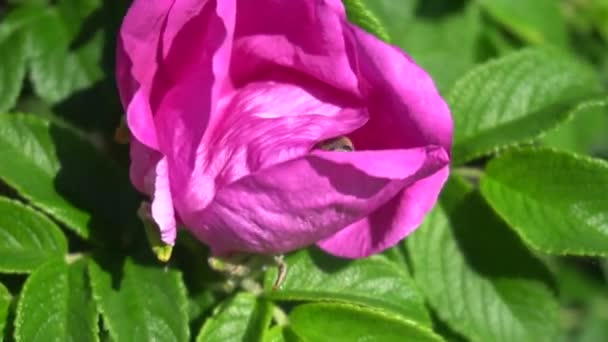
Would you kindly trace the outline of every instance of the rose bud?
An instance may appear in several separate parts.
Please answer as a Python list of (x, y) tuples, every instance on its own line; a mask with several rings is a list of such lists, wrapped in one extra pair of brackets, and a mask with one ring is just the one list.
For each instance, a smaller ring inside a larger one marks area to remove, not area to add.
[[(131, 163), (130, 174), (134, 187), (151, 197), (150, 214), (165, 245), (174, 245), (178, 224), (209, 246), (214, 256), (227, 256), (235, 253), (278, 254), (314, 244), (334, 255), (351, 258), (365, 257), (391, 247), (416, 229), (433, 206), (448, 175), (453, 123), (448, 108), (428, 74), (398, 48), (385, 43), (348, 22), (340, 0), (134, 0), (121, 27), (118, 47), (117, 80), (130, 134)], [(337, 145), (326, 147), (334, 139), (340, 140)]]

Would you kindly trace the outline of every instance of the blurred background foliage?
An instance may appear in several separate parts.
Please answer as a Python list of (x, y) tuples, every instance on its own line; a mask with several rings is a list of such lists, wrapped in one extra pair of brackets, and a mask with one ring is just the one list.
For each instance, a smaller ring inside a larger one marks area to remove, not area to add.
[[(0, 192), (4, 197), (32, 200), (63, 227), (67, 227), (69, 252), (73, 255), (90, 250), (126, 251), (144, 265), (153, 264), (134, 212), (140, 197), (132, 191), (127, 180), (128, 148), (113, 141), (114, 131), (123, 115), (114, 80), (114, 59), (117, 31), (130, 1), (124, 0), (9, 0), (0, 2), (0, 113), (29, 113), (0, 120), (1, 183)], [(363, 27), (376, 33), (381, 25), (381, 37), (402, 48), (431, 74), (442, 94), (447, 94), (456, 81), (476, 65), (530, 46), (554, 46), (593, 68), (604, 87), (608, 86), (608, 0), (344, 0), (352, 6), (363, 4), (378, 20), (361, 21)], [(555, 276), (555, 290), (559, 297), (560, 341), (608, 342), (608, 260), (590, 257), (561, 257), (538, 255)], [(206, 265), (206, 252), (188, 236), (182, 236), (172, 265), (182, 270), (189, 295), (188, 312), (191, 328), (198, 330), (220, 297), (207, 286), (219, 278)], [(536, 140), (535, 144), (549, 146), (608, 159), (608, 114), (603, 106), (584, 111), (565, 124)], [(27, 123), (29, 116), (43, 118), (51, 123), (53, 129), (28, 132), (34, 138), (40, 138), (40, 150), (55, 148), (48, 161), (31, 159), (26, 175), (8, 165), (13, 161), (2, 140)], [(99, 274), (96, 285), (101, 291), (112, 292), (111, 279), (104, 278), (103, 271), (113, 275), (113, 265), (124, 265), (124, 274), (140, 279), (153, 278), (152, 271), (139, 269), (130, 261), (113, 262), (102, 251), (90, 273)], [(0, 280), (14, 296), (19, 293), (26, 278), (21, 274), (3, 274)], [(436, 326), (449, 340), (466, 340), (431, 313)], [(47, 185), (51, 190), (32, 190), (28, 178)], [(496, 253), (483, 256), (498, 263), (501, 257), (499, 248)], [(109, 301), (101, 305), (107, 310), (119, 310)], [(52, 187), (63, 189), (60, 198), (52, 193)], [(12, 327), (7, 326), (4, 336), (12, 336)], [(388, 251), (388, 258), (404, 258)], [(179, 286), (165, 285), (180, 294)], [(2, 309), (0, 304), (0, 322), (4, 322)], [(252, 299), (237, 297), (248, 304)], [(481, 237), (475, 243), (487, 243)], [(52, 147), (46, 140), (56, 142)], [(11, 309), (9, 319), (15, 318)]]

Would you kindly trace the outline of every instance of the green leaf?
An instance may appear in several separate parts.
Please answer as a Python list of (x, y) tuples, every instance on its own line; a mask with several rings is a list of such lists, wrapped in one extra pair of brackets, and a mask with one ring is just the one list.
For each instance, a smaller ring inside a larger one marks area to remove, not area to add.
[(35, 91), (42, 98), (50, 102), (57, 102), (63, 100), (76, 91), (86, 88), (103, 78), (103, 73), (100, 65), (103, 52), (103, 33), (100, 29), (94, 30), (93, 15), (97, 14), (102, 3), (98, 0), (59, 0), (56, 6), (47, 6), (40, 10), (44, 13), (27, 27), (31, 47), (30, 58), (31, 77)]
[(4, 331), (11, 301), (11, 296), (9, 292), (4, 285), (0, 282), (0, 340), (1, 342), (4, 335)]
[(577, 108), (571, 120), (558, 127), (542, 137), (541, 141), (547, 146), (569, 151), (586, 154), (591, 152), (597, 147), (603, 144), (608, 144), (607, 132), (608, 132), (608, 100), (588, 101)]
[(564, 306), (587, 304), (593, 301), (599, 296), (605, 295), (605, 288), (603, 283), (592, 274), (585, 272), (585, 269), (574, 263), (568, 263), (560, 258), (555, 265), (555, 274), (559, 290), (559, 294), (560, 300)]
[(277, 325), (268, 330), (263, 342), (300, 342), (303, 340), (297, 336), (292, 330), (287, 327)]
[(13, 108), (20, 94), (27, 67), (27, 59), (29, 55), (29, 51), (28, 36), (25, 29), (31, 23), (39, 19), (41, 16), (42, 7), (38, 6), (20, 6), (10, 10), (3, 18), (0, 24), (0, 113)]
[(181, 278), (181, 274), (176, 271), (138, 264), (129, 258), (121, 264), (113, 260), (90, 262), (89, 271), (94, 298), (102, 314), (104, 324), (113, 340), (117, 342), (128, 341), (189, 341), (186, 290)]
[(489, 208), (478, 193), (472, 190), (470, 186), (458, 178), (451, 178), (441, 196), (441, 204), (435, 207), (422, 226), (406, 240), (414, 270), (415, 279), (439, 318), (457, 332), (475, 342), (513, 342), (532, 342), (553, 341), (558, 331), (558, 305), (548, 286), (552, 281), (550, 273), (522, 244), (517, 237)]
[(13, 108), (22, 89), (22, 85), (26, 70), (25, 60), (26, 56), (25, 42), (21, 34), (12, 34), (4, 39), (0, 38), (0, 113)]
[(537, 48), (523, 50), (476, 67), (456, 83), (447, 97), (455, 120), (455, 132), (453, 154), (454, 163), (461, 164), (472, 159), (491, 153), (497, 149), (523, 142), (528, 142), (568, 119), (576, 105), (600, 92), (601, 87), (593, 70), (557, 50), (551, 49)]
[(64, 341), (98, 341), (98, 326), (97, 321), (98, 315), (90, 294), (86, 279), (86, 262), (82, 260), (70, 265), (61, 260), (52, 260), (39, 268), (28, 278), (22, 291), (17, 308), (15, 327), (15, 340), (31, 342)]
[(30, 272), (53, 257), (61, 257), (67, 253), (67, 241), (61, 230), (49, 219), (35, 211), (17, 202), (0, 197), (0, 272), (10, 272), (25, 273)]
[(297, 306), (289, 315), (290, 325), (297, 335), (310, 342), (323, 342), (330, 341), (335, 342), (368, 341), (389, 342), (393, 341), (410, 342), (443, 341), (440, 337), (432, 332), (429, 328), (421, 326), (414, 322), (400, 317), (365, 308), (352, 305), (333, 303), (316, 303)]
[[(388, 0), (361, 0), (361, 2), (365, 7), (369, 11), (373, 13), (387, 30), (393, 39), (398, 41), (403, 33), (405, 34), (410, 21), (414, 19), (414, 12), (416, 5), (416, 1), (403, 1), (399, 2)], [(392, 34), (396, 34), (396, 36), (392, 37)]]
[(32, 115), (20, 115), (0, 114), (0, 154), (9, 163), (0, 163), (0, 178), (24, 197), (84, 238), (109, 237), (117, 236), (127, 230), (126, 226), (135, 216), (137, 205), (137, 197), (129, 183), (126, 173), (122, 173), (118, 168), (100, 155), (92, 145), (68, 129)]
[(388, 42), (390, 38), (386, 30), (381, 23), (367, 7), (362, 0), (342, 0), (345, 7), (348, 18), (353, 23), (379, 38), (380, 39)]
[(509, 151), (489, 163), (480, 184), (481, 191), (490, 204), (529, 245), (540, 251), (555, 254), (586, 255), (608, 256), (608, 163), (600, 160), (542, 148), (523, 148)]
[(400, 47), (427, 71), (431, 75), (441, 91), (446, 91), (461, 76), (474, 65), (476, 57), (476, 50), (481, 31), (480, 11), (476, 5), (472, 3), (462, 11), (453, 11), (442, 15), (432, 16), (413, 16), (415, 1), (377, 0), (368, 0), (364, 3), (378, 16), (387, 29), (392, 42)]
[(560, 46), (566, 46), (567, 42), (567, 33), (565, 21), (560, 11), (559, 2), (554, 0), (477, 0), (480, 5), (496, 20), (500, 22), (504, 25), (512, 32), (529, 43), (536, 44), (550, 43)]
[(596, 342), (608, 340), (608, 298), (604, 297), (597, 299), (592, 305), (589, 312), (586, 316), (580, 328), (580, 334), (577, 342)]
[(63, 100), (75, 92), (89, 87), (103, 78), (101, 66), (104, 43), (104, 34), (98, 17), (102, 2), (98, 0), (59, 0), (55, 6), (43, 6), (32, 1), (21, 5), (10, 11), (0, 26), (0, 90), (0, 113), (12, 108), (19, 93), (26, 70), (30, 69), (30, 76), (35, 92), (46, 101), (53, 103)]
[(430, 326), (430, 318), (424, 306), (423, 300), (405, 268), (401, 268), (380, 255), (351, 261), (337, 258), (316, 249), (299, 251), (285, 259), (288, 266), (288, 273), (280, 289), (272, 292), (271, 288), (276, 276), (276, 268), (268, 271), (264, 282), (268, 297), (274, 300), (291, 301), (335, 301), (348, 302), (383, 309), (403, 316), (423, 325)]
[(216, 308), (214, 315), (206, 321), (196, 340), (202, 342), (247, 341), (255, 342), (262, 341), (272, 317), (272, 304), (264, 299), (256, 298), (253, 294), (245, 293), (240, 293), (229, 299)]

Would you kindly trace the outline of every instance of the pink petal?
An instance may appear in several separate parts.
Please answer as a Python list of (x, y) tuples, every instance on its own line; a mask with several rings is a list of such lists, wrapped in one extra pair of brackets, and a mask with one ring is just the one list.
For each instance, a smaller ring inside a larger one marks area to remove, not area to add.
[(406, 188), (443, 170), (449, 161), (446, 152), (438, 146), (404, 150), (347, 152), (318, 152), (282, 163), (242, 178), (219, 191), (211, 204), (198, 214), (201, 225), (193, 230), (196, 235), (211, 246), (214, 254), (222, 255), (237, 251), (260, 253), (280, 253), (306, 246), (333, 235), (341, 229), (362, 219), (386, 203)]
[(435, 173), (419, 180), (405, 188), (388, 202), (380, 207), (368, 216), (352, 224), (328, 238), (317, 243), (323, 250), (334, 255), (349, 258), (360, 258), (369, 256), (380, 252), (395, 245), (412, 232), (421, 224), (425, 216), (435, 204), (441, 189), (449, 174), (449, 167), (446, 165)]
[(449, 109), (439, 94), (430, 76), (401, 51), (395, 47), (389, 46), (375, 37), (352, 25), (346, 36), (352, 49), (353, 64), (359, 72), (362, 88), (370, 115), (370, 122), (350, 136), (358, 149), (382, 149), (405, 148), (432, 145), (443, 146), (448, 152), (451, 148), (453, 125)]
[[(234, 0), (210, 1), (201, 9), (200, 1), (191, 0), (177, 3), (171, 10), (176, 12), (174, 20), (188, 18), (187, 22), (171, 23), (181, 29), (174, 36), (155, 81), (155, 91), (152, 100), (157, 101), (155, 119), (160, 151), (166, 156), (174, 198), (187, 186), (190, 178), (193, 174), (197, 157), (197, 149), (203, 137), (216, 120), (224, 120), (217, 115), (222, 112), (217, 109), (220, 98), (232, 87), (227, 80), (235, 13)], [(166, 29), (172, 33), (174, 28)]]
[(174, 1), (168, 0), (136, 0), (132, 4), (123, 22), (120, 33), (117, 51), (117, 81), (120, 94), (123, 105), (127, 110), (129, 127), (132, 133), (138, 140), (151, 147), (155, 148), (157, 145), (153, 118), (149, 102), (149, 97), (153, 80), (158, 69), (157, 50), (168, 13)]
[[(216, 101), (224, 87), (229, 64), (235, 13), (235, 0), (216, 0), (135, 0), (125, 18), (120, 33), (117, 60), (117, 79), (122, 101), (127, 113), (129, 127), (133, 135), (142, 143), (164, 153), (175, 143), (181, 141), (184, 133), (194, 140), (199, 140), (211, 118)], [(195, 146), (189, 141), (181, 145), (192, 163)], [(177, 162), (169, 158), (169, 164)]]
[(154, 184), (154, 189), (152, 198), (151, 213), (154, 220), (158, 226), (161, 234), (161, 240), (167, 244), (174, 245), (177, 231), (176, 227), (176, 223), (168, 176), (166, 159), (163, 158), (157, 165), (155, 171), (156, 176)]
[(130, 157), (131, 161), (130, 168), (130, 179), (136, 189), (145, 194), (152, 194), (156, 177), (156, 168), (162, 156), (159, 152), (149, 148), (136, 139), (132, 139), (130, 143)]
[(192, 219), (190, 213), (202, 210), (213, 198), (216, 191), (240, 178), (276, 164), (308, 154), (319, 141), (346, 134), (364, 125), (367, 120), (366, 112), (357, 108), (358, 102), (315, 81), (301, 78), (296, 85), (290, 80), (252, 82), (227, 99), (223, 107), (222, 121), (217, 123), (210, 132), (205, 135), (199, 151), (196, 167), (188, 184), (176, 191), (184, 191), (176, 197), (186, 199), (178, 205), (180, 215), (187, 224), (197, 226), (201, 224), (196, 214)]
[(286, 1), (266, 0), (239, 1), (237, 7), (238, 14), (231, 68), (231, 75), (237, 85), (266, 78), (270, 72), (280, 69), (314, 78), (333, 87), (358, 95), (358, 81), (350, 65), (344, 40), (343, 23), (345, 19), (343, 6), (336, 0), (327, 1), (309, 0)]

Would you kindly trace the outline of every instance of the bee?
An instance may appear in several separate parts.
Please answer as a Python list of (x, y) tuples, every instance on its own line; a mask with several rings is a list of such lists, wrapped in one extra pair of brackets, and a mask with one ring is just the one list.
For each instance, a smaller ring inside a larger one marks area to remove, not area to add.
[(315, 145), (315, 148), (323, 150), (331, 151), (346, 152), (351, 152), (355, 150), (352, 141), (348, 138), (344, 136), (333, 138), (325, 140)]

